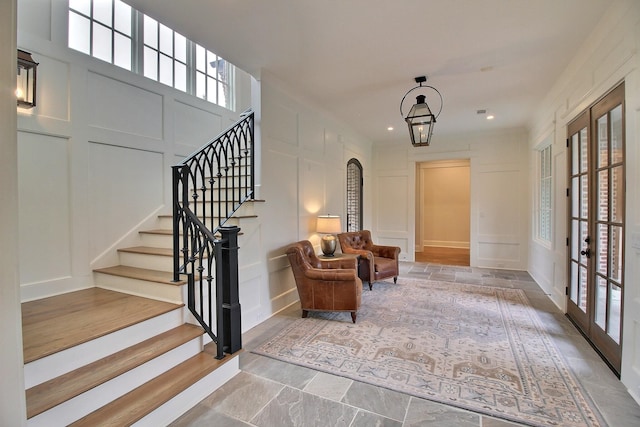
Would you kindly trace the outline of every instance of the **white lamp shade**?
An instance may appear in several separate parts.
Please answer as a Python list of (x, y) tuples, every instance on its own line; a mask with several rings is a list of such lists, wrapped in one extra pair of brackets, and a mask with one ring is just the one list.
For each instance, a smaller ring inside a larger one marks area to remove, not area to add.
[(317, 218), (317, 233), (333, 234), (341, 232), (341, 226), (340, 217), (335, 215), (322, 215)]

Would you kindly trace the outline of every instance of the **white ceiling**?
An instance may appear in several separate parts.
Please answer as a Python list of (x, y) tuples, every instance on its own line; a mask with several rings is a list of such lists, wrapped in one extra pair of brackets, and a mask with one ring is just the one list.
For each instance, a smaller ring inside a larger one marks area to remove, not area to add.
[[(204, 45), (256, 77), (265, 71), (311, 102), (324, 108), (374, 142), (408, 142), (408, 133), (399, 111), (400, 99), (415, 85), (414, 76), (428, 75), (428, 84), (438, 89), (444, 98), (444, 107), (435, 127), (433, 143), (442, 135), (503, 128), (526, 127), (528, 118), (605, 12), (615, 0), (207, 0), (124, 0), (129, 4), (166, 24), (187, 37)], [(438, 98), (426, 92), (428, 104), (438, 109)], [(484, 108), (496, 118), (490, 121), (475, 112)], [(403, 108), (405, 114), (415, 100), (413, 91)]]

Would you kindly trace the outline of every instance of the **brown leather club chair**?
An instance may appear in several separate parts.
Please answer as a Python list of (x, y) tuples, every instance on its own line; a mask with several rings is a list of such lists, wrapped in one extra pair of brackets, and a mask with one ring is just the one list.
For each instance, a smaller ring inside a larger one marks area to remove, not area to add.
[(359, 277), (364, 282), (368, 282), (371, 291), (373, 282), (390, 277), (394, 277), (394, 283), (396, 283), (399, 272), (398, 257), (399, 259), (400, 248), (395, 246), (385, 246), (373, 244), (370, 231), (366, 230), (360, 230), (362, 231), (341, 233), (337, 235), (343, 253), (359, 254)]
[(300, 299), (302, 310), (302, 317), (306, 319), (309, 311), (346, 311), (351, 312), (352, 322), (356, 322), (357, 311), (361, 305), (362, 283), (357, 274), (357, 258), (340, 258), (328, 261), (319, 259), (316, 255), (313, 247), (309, 241), (305, 240), (287, 246), (286, 252), (292, 268)]

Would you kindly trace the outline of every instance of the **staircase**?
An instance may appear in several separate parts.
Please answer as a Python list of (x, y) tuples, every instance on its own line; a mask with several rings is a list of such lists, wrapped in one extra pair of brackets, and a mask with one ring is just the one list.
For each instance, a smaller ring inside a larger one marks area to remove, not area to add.
[[(134, 424), (154, 426), (166, 425), (225, 383), (239, 371), (237, 354), (227, 355), (220, 361), (215, 358), (216, 350), (201, 327), (195, 325), (184, 305), (185, 282), (172, 282), (172, 218), (168, 215), (158, 217), (157, 228), (140, 232), (140, 246), (119, 249), (120, 265), (95, 270), (94, 277), (96, 287), (22, 304), (28, 426), (105, 425), (121, 426)], [(257, 217), (253, 212), (253, 202), (249, 202), (229, 221), (244, 228), (251, 229)]]
[[(128, 425), (157, 426), (167, 425), (214, 391), (239, 372), (238, 353), (226, 354), (222, 352), (221, 341), (198, 324), (193, 309), (187, 310), (185, 303), (189, 300), (186, 276), (176, 272), (177, 253), (173, 243), (182, 238), (182, 228), (177, 228), (173, 215), (160, 215), (153, 229), (139, 231), (139, 246), (118, 249), (119, 265), (94, 270), (94, 287), (22, 304), (23, 335), (28, 426), (119, 426)], [(234, 203), (231, 211), (226, 207), (229, 201), (215, 197), (212, 189), (200, 188), (203, 198), (210, 192), (208, 210), (203, 206), (199, 210), (197, 200), (190, 204), (197, 215), (195, 220), (203, 222), (215, 220), (222, 224), (248, 230), (253, 235), (257, 224), (253, 198)], [(190, 281), (201, 281), (216, 273), (201, 268), (197, 274), (191, 268)], [(214, 210), (220, 214), (224, 209), (216, 206), (223, 206), (228, 216), (213, 216)], [(239, 330), (239, 304), (235, 326)], [(208, 148), (217, 144), (215, 139)], [(203, 293), (195, 297), (202, 300)], [(212, 325), (201, 323), (208, 329)]]

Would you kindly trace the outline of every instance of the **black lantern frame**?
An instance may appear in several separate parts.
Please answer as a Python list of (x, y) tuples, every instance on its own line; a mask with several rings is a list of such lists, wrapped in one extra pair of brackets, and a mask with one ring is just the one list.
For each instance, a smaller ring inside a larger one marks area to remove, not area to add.
[(17, 84), (16, 88), (17, 106), (24, 108), (32, 108), (36, 106), (36, 93), (37, 71), (37, 67), (39, 64), (33, 60), (31, 53), (18, 49), (17, 54)]
[[(409, 90), (402, 99), (400, 105), (400, 112), (408, 126), (411, 139), (412, 145), (416, 147), (423, 146), (429, 146), (435, 123), (442, 110), (443, 104), (443, 98), (439, 91), (432, 86), (423, 85), (428, 78), (424, 76), (414, 78), (419, 85)], [(433, 114), (431, 109), (426, 102), (426, 95), (421, 94), (416, 97), (416, 102), (409, 111), (405, 118), (402, 109), (404, 101), (408, 94), (417, 89), (430, 89), (436, 92), (440, 98), (440, 107), (437, 114)]]

